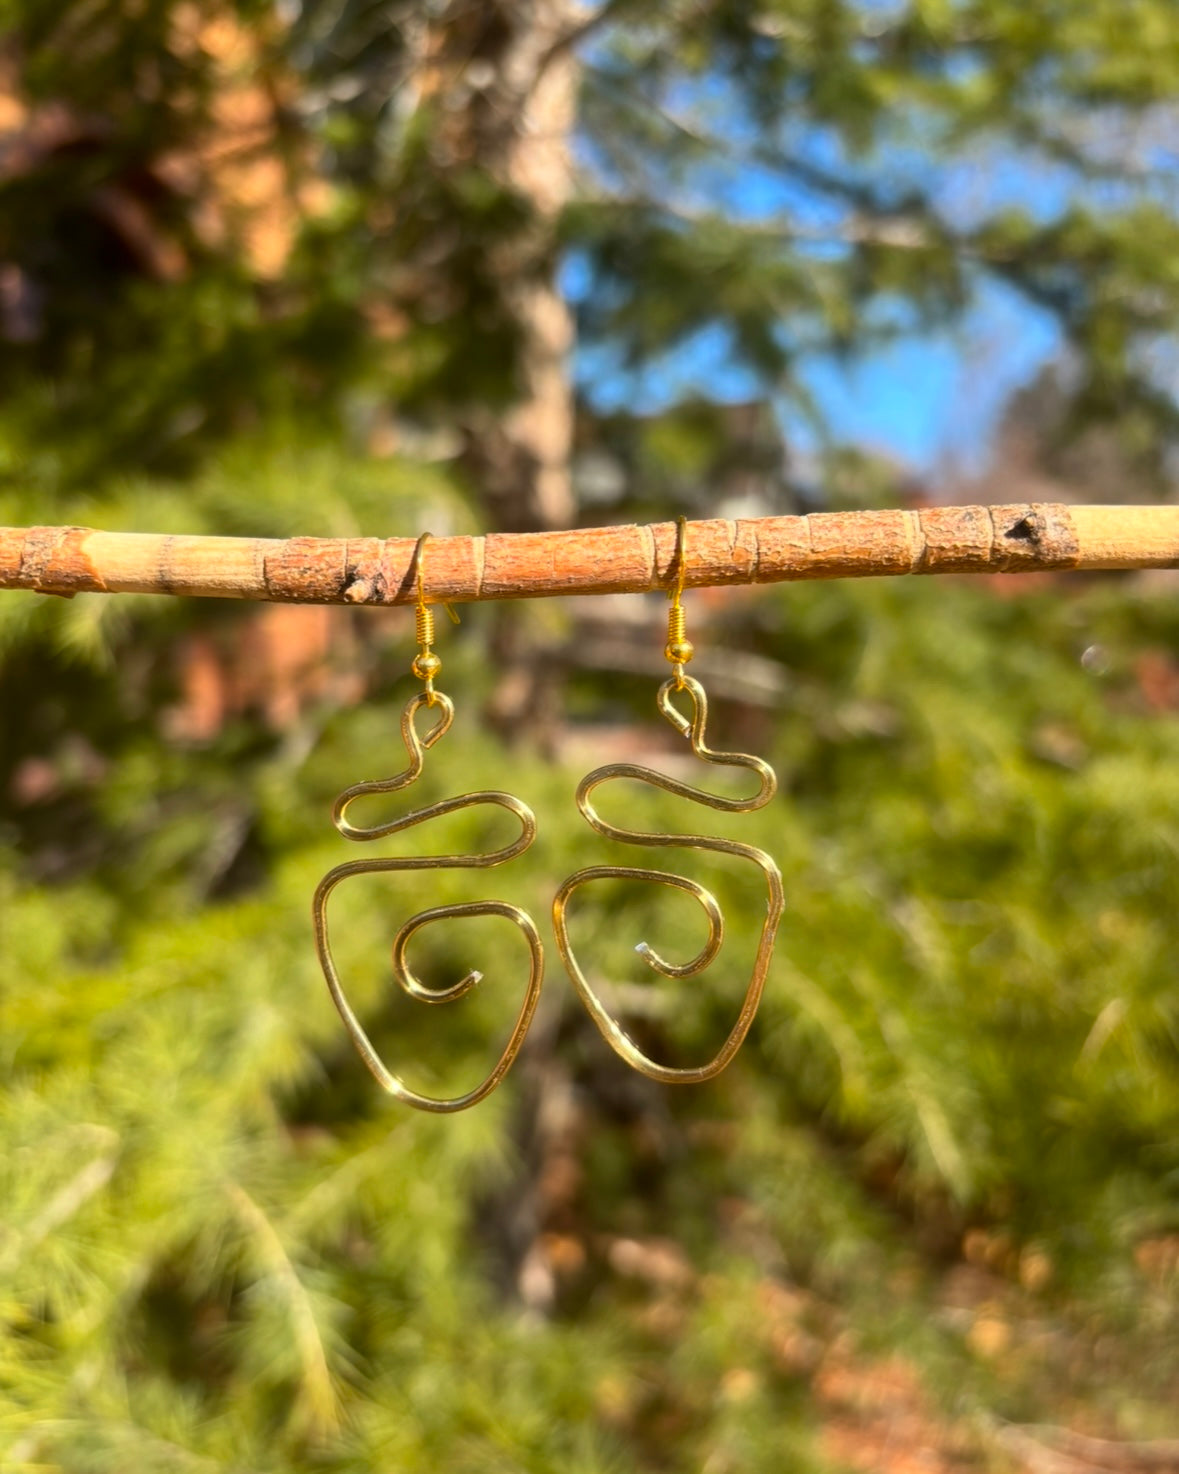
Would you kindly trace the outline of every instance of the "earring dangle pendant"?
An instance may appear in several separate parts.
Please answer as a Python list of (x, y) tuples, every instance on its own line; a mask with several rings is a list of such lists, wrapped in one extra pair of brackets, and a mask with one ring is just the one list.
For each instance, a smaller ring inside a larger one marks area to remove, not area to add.
[[(419, 911), (402, 924), (392, 943), (393, 976), (401, 988), (417, 1001), (437, 1005), (462, 998), (482, 980), (483, 974), (473, 970), (448, 987), (429, 988), (413, 974), (406, 953), (413, 936), (433, 923), (487, 916), (502, 916), (520, 929), (529, 949), (529, 974), (524, 996), (509, 1037), (493, 1068), (475, 1088), (456, 1097), (436, 1098), (415, 1091), (385, 1065), (345, 996), (331, 951), (327, 907), (332, 891), (349, 877), (390, 872), (451, 868), (487, 869), (509, 861), (525, 851), (535, 839), (536, 821), (532, 809), (511, 794), (494, 790), (470, 792), (413, 810), (397, 819), (367, 827), (355, 826), (346, 815), (352, 802), (371, 795), (396, 793), (412, 785), (423, 771), (423, 755), (445, 736), (455, 718), (452, 700), (433, 686), (442, 664), (434, 650), (434, 617), (423, 593), (422, 561), (427, 532), (417, 540), (410, 571), (417, 584), (416, 621), (418, 652), (412, 664), (413, 673), (423, 682), (423, 690), (409, 698), (401, 717), (401, 732), (410, 765), (394, 778), (356, 783), (339, 794), (333, 807), (333, 824), (345, 838), (362, 843), (396, 834), (433, 819), (484, 803), (503, 807), (519, 820), (521, 832), (511, 844), (480, 854), (360, 859), (340, 864), (326, 874), (317, 886), (312, 905), (316, 947), (331, 996), (361, 1057), (380, 1085), (398, 1100), (424, 1111), (449, 1114), (475, 1105), (494, 1090), (510, 1068), (529, 1028), (539, 997), (543, 975), (543, 948), (531, 916), (516, 906), (495, 900), (443, 905)], [(434, 725), (422, 735), (416, 728), (417, 713), (424, 707), (438, 712)]]
[[(695, 650), (686, 636), (683, 606), (685, 518), (677, 519), (675, 566), (665, 654), (674, 671), (659, 689), (656, 702), (661, 713), (691, 744), (694, 755), (710, 764), (750, 769), (758, 778), (758, 791), (749, 799), (721, 798), (642, 766), (629, 763), (606, 764), (585, 775), (575, 792), (578, 809), (593, 829), (606, 838), (642, 846), (691, 848), (746, 859), (761, 869), (767, 889), (767, 905), (751, 976), (734, 1026), (716, 1054), (705, 1064), (694, 1067), (665, 1066), (650, 1058), (620, 1024), (587, 978), (573, 950), (569, 937), (568, 908), (573, 894), (583, 885), (602, 878), (647, 881), (688, 892), (700, 904), (708, 923), (708, 938), (700, 952), (686, 964), (672, 965), (643, 941), (634, 948), (654, 970), (667, 978), (688, 978), (703, 972), (720, 952), (724, 934), (723, 916), (713, 895), (697, 882), (671, 873), (638, 867), (602, 865), (581, 869), (564, 882), (553, 901), (553, 920), (559, 952), (574, 985), (600, 1032), (613, 1049), (638, 1071), (660, 1082), (686, 1084), (708, 1081), (724, 1070), (744, 1041), (760, 1003), (784, 906), (782, 881), (777, 865), (762, 849), (746, 844), (715, 837), (629, 830), (605, 821), (597, 812), (591, 798), (600, 785), (625, 777), (727, 813), (750, 812), (764, 807), (776, 793), (776, 776), (768, 763), (750, 754), (715, 752), (706, 744), (707, 698), (702, 684), (683, 673)], [(678, 710), (672, 698), (685, 691), (691, 708), (690, 716)]]

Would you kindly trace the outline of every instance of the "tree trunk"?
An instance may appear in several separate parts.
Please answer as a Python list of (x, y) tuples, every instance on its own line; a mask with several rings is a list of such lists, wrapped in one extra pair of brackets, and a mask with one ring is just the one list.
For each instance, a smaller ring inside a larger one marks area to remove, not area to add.
[(452, 0), (432, 30), (424, 93), (442, 103), (441, 145), (454, 162), (482, 171), (524, 206), (520, 226), (493, 241), (486, 265), (515, 342), (515, 393), (509, 406), (470, 406), (464, 414), (465, 461), (496, 529), (513, 532), (569, 527), (575, 514), (569, 473), (574, 411), (568, 364), (573, 344), (572, 316), (557, 286), (556, 224), (573, 186), (570, 140), (576, 105), (576, 60), (572, 48), (558, 44), (576, 25), (576, 13), (568, 0)]

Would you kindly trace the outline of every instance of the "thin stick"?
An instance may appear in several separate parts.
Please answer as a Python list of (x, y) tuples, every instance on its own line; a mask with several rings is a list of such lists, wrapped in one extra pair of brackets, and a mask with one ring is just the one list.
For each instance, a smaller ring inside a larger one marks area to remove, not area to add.
[[(814, 514), (733, 521), (705, 520), (687, 524), (685, 586), (693, 587), (884, 575), (1179, 567), (1179, 506), (1068, 506), (1060, 504), (1019, 504)], [(109, 533), (78, 527), (0, 528), (0, 587), (69, 596), (79, 592), (148, 593), (323, 604), (380, 605), (413, 603), (415, 590), (408, 573), (416, 537), (333, 539), (299, 537), (281, 540)], [(428, 599), (459, 602), (666, 589), (672, 570), (676, 540), (674, 522), (558, 532), (438, 538), (430, 542)]]

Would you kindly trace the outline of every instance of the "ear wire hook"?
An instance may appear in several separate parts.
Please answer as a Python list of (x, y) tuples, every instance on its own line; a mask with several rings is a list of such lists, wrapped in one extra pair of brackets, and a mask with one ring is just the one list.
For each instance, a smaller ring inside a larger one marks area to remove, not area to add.
[(671, 604), (668, 614), (668, 634), (664, 657), (672, 664), (676, 691), (684, 690), (686, 679), (683, 668), (694, 656), (694, 647), (686, 635), (686, 614), (682, 604), (685, 573), (686, 517), (681, 515), (676, 520), (676, 541), (673, 561), (674, 583), (668, 594)]
[[(409, 573), (416, 585), (415, 620), (415, 634), (419, 648), (411, 667), (413, 674), (423, 681), (427, 706), (434, 707), (439, 697), (432, 682), (442, 669), (442, 661), (433, 651), (432, 647), (436, 637), (434, 613), (425, 600), (423, 575), (424, 547), (431, 534), (428, 530), (419, 536), (411, 556)], [(454, 624), (460, 624), (459, 616), (450, 603), (443, 601), (445, 609)]]

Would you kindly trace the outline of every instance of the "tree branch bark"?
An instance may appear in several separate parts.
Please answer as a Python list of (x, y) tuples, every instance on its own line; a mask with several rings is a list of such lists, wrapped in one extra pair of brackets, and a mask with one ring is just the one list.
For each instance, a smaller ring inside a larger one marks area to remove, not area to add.
[[(912, 574), (982, 573), (1179, 567), (1179, 507), (1017, 504), (830, 513), (730, 521), (714, 519), (687, 524), (684, 584), (689, 587), (763, 584), (794, 580)], [(103, 532), (82, 527), (0, 528), (0, 587), (69, 596), (81, 592), (146, 593), (298, 603), (391, 605), (412, 603), (416, 594), (408, 573), (415, 537), (337, 539), (304, 537), (282, 540)], [(667, 589), (676, 550), (674, 522), (555, 532), (448, 537), (430, 541), (424, 560), (428, 601), (468, 602)]]

